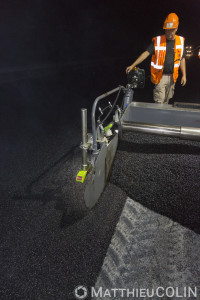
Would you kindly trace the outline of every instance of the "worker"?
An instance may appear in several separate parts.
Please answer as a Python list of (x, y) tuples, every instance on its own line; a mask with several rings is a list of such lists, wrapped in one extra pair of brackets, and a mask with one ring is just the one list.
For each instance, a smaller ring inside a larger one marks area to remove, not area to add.
[(151, 80), (154, 85), (153, 93), (153, 97), (155, 102), (161, 104), (168, 104), (170, 99), (172, 98), (174, 94), (175, 84), (178, 77), (179, 65), (182, 73), (181, 84), (184, 87), (186, 83), (186, 64), (185, 60), (184, 39), (183, 37), (176, 35), (177, 29), (178, 31), (179, 20), (178, 16), (174, 13), (170, 13), (165, 20), (163, 27), (165, 31), (165, 35), (158, 36), (153, 38), (152, 42), (146, 50), (146, 51), (141, 54), (132, 65), (126, 68), (126, 73), (128, 73), (147, 58), (150, 55), (152, 55), (151, 62)]
[(200, 48), (198, 54), (199, 60), (200, 58)]

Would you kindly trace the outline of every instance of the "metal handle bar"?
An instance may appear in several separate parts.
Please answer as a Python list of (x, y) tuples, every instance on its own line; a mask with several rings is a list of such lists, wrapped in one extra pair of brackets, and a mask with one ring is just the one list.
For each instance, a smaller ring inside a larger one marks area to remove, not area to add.
[(100, 100), (124, 88), (123, 86), (120, 86), (110, 91), (103, 94), (96, 98), (93, 104), (92, 111), (92, 126), (93, 142), (93, 153), (95, 157), (98, 155), (97, 146), (97, 138), (96, 121), (95, 114), (97, 105)]

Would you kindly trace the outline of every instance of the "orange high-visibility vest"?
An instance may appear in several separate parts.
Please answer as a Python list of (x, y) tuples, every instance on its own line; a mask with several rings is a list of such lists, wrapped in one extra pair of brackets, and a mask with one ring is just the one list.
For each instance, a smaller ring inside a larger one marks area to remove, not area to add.
[[(152, 57), (151, 62), (151, 80), (154, 84), (158, 84), (160, 81), (162, 77), (164, 66), (166, 51), (166, 37), (167, 36), (163, 35), (162, 36), (158, 36), (153, 38), (154, 43), (155, 53)], [(180, 64), (181, 59), (182, 59), (184, 47), (184, 38), (180, 36), (175, 35), (174, 59), (174, 67), (173, 78), (175, 83), (178, 77), (178, 72)]]
[(200, 48), (198, 54), (199, 60), (200, 58)]

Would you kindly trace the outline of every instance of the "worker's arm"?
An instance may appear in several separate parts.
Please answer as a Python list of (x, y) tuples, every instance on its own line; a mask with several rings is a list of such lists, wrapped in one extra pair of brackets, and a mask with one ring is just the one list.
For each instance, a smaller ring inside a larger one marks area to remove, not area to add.
[(126, 73), (128, 73), (135, 67), (146, 59), (150, 54), (148, 51), (146, 51), (142, 53), (130, 67), (129, 65), (126, 69)]
[(181, 84), (183, 87), (185, 85), (187, 80), (186, 79), (186, 63), (185, 58), (181, 58), (183, 59), (180, 61), (180, 68), (182, 73)]

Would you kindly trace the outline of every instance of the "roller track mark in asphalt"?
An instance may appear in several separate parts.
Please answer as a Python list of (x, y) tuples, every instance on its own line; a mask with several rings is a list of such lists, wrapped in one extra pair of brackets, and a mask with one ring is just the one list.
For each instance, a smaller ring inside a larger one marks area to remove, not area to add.
[[(195, 286), (199, 287), (200, 283), (200, 237), (196, 234), (188, 229), (174, 222), (169, 219), (150, 210), (129, 198), (127, 198), (125, 206), (118, 223), (102, 267), (103, 278), (100, 273), (95, 286), (96, 288), (103, 287), (103, 289), (120, 288), (132, 289), (133, 288), (154, 288), (159, 286), (166, 287), (170, 286), (182, 288), (185, 286)], [(122, 238), (124, 231), (126, 227), (126, 237)], [(138, 212), (133, 216), (130, 212), (132, 211)], [(189, 242), (190, 246), (186, 247)], [(131, 211), (131, 206), (134, 208)], [(125, 238), (127, 242), (124, 243)]]

